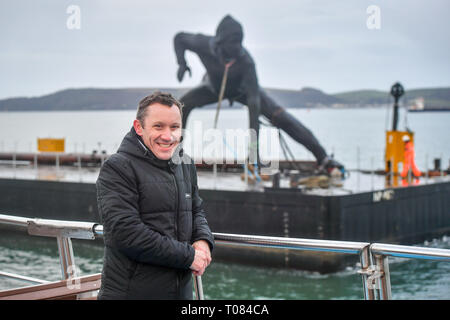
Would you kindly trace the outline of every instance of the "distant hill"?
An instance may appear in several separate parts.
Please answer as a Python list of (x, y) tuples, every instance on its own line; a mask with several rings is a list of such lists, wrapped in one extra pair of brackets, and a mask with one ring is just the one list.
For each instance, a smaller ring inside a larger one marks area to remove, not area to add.
[[(407, 105), (412, 104), (415, 99), (424, 98), (426, 108), (437, 108), (450, 109), (450, 88), (428, 88), (426, 89), (413, 89), (406, 91), (404, 96), (402, 98)], [(390, 95), (388, 91), (366, 90), (360, 90), (356, 91), (352, 91), (332, 95), (350, 105), (358, 105), (362, 106), (388, 104), (393, 103), (393, 99)]]
[(450, 88), (436, 88), (434, 89), (419, 89), (411, 90), (406, 93), (407, 98), (413, 100), (411, 99), (416, 99), (421, 97), (424, 98), (425, 104), (425, 108), (435, 108), (450, 109)]
[(367, 105), (382, 104), (386, 104), (391, 101), (391, 97), (387, 91), (386, 92), (374, 90), (357, 90), (359, 91), (354, 91), (341, 93), (332, 95), (343, 102), (344, 100), (346, 104), (357, 105)]
[[(97, 110), (117, 110), (136, 109), (139, 101), (145, 96), (157, 90), (172, 93), (177, 99), (191, 88), (127, 88), (113, 89), (91, 88), (82, 88), (80, 89), (68, 89), (37, 97), (19, 97), (0, 100), (0, 111), (42, 111)], [(387, 92), (372, 90), (362, 90), (340, 93), (331, 95), (314, 88), (304, 88), (300, 90), (288, 90), (267, 88), (265, 92), (280, 105), (287, 108), (347, 107), (363, 107), (390, 104), (393, 100)], [(416, 98), (422, 97), (425, 99), (425, 107), (442, 108), (450, 108), (450, 88), (436, 88), (432, 89), (416, 89), (407, 91), (403, 98), (408, 106)], [(208, 107), (215, 107), (214, 103)], [(227, 106), (227, 100), (223, 106)]]
[[(94, 88), (86, 88), (82, 89), (67, 89), (51, 94), (38, 97), (26, 98), (13, 98), (0, 100), (0, 111), (30, 111), (47, 110), (54, 111), (58, 110), (62, 111), (77, 110), (113, 110), (136, 109), (139, 101), (153, 91), (157, 90), (157, 88), (105, 89)], [(188, 89), (173, 89), (161, 88), (158, 90), (170, 92), (176, 96), (182, 95)]]
[(282, 106), (288, 108), (311, 108), (327, 106), (331, 106), (335, 104), (346, 103), (341, 98), (329, 95), (317, 89), (306, 87), (298, 91), (292, 90), (270, 89), (265, 89), (269, 96), (271, 97)]

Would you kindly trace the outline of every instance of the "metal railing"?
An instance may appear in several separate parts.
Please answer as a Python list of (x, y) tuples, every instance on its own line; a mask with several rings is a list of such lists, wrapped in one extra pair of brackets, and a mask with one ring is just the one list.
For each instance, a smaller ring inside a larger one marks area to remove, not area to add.
[[(374, 243), (326, 240), (245, 235), (218, 233), (213, 233), (216, 245), (228, 245), (246, 247), (265, 247), (281, 249), (304, 250), (322, 252), (329, 252), (358, 255), (360, 260), (361, 268), (358, 272), (361, 276), (364, 296), (365, 300), (386, 299), (391, 299), (391, 291), (388, 256), (404, 258), (427, 259), (450, 262), (450, 250), (442, 249)], [(92, 240), (103, 237), (103, 226), (97, 223), (27, 218), (0, 214), (0, 225), (8, 225), (14, 229), (26, 232), (31, 235), (53, 237), (57, 239), (62, 278), (67, 280), (77, 277), (72, 247), (71, 238)], [(200, 276), (195, 276), (194, 281), (194, 287), (196, 298), (200, 300), (204, 300), (202, 281)], [(37, 283), (44, 283), (46, 281), (4, 272), (0, 272), (0, 276), (5, 276)]]
[(374, 272), (380, 274), (377, 278), (378, 300), (388, 300), (392, 299), (391, 290), (388, 256), (402, 258), (423, 259), (427, 260), (444, 261), (450, 262), (450, 250), (446, 249), (431, 248), (397, 245), (374, 243), (370, 245), (370, 250), (374, 267), (373, 268)]
[[(369, 289), (366, 285), (370, 274), (366, 271), (370, 269), (370, 262), (369, 249), (370, 243), (360, 242), (340, 241), (318, 240), (294, 238), (272, 237), (263, 236), (243, 235), (219, 233), (213, 233), (216, 245), (230, 245), (245, 246), (268, 247), (282, 249), (307, 250), (317, 251), (336, 252), (350, 254), (358, 254), (360, 258), (361, 267), (365, 272), (361, 274), (364, 294), (364, 298), (368, 300), (374, 299), (374, 291)], [(194, 276), (194, 288), (197, 299), (202, 300), (204, 299), (202, 280), (200, 276)], [(94, 234), (98, 236), (103, 236), (103, 226), (98, 223), (92, 226)]]

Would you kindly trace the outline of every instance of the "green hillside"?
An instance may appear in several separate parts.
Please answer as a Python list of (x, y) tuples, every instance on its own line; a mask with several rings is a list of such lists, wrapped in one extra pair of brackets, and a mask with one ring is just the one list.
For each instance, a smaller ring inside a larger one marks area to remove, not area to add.
[[(424, 98), (426, 108), (450, 108), (450, 88), (429, 88), (425, 89), (414, 89), (406, 91), (404, 96), (402, 98), (407, 105), (410, 105), (416, 98)], [(344, 101), (348, 104), (354, 104), (364, 106), (364, 105), (385, 104), (393, 103), (393, 99), (390, 95), (388, 91), (366, 90), (357, 90), (359, 91), (354, 91), (335, 94), (333, 96)]]
[[(37, 97), (19, 97), (0, 100), (0, 111), (21, 111), (92, 110), (115, 110), (136, 109), (139, 101), (145, 96), (157, 90), (169, 92), (179, 99), (190, 88), (127, 88), (113, 89), (91, 88), (82, 88), (80, 89), (68, 89)], [(289, 90), (266, 88), (266, 92), (275, 102), (281, 106), (288, 108), (344, 107), (361, 107), (390, 104), (394, 101), (387, 91), (367, 90), (359, 90), (329, 95), (320, 90), (312, 88), (304, 88), (300, 90)], [(425, 108), (450, 108), (450, 88), (433, 88), (429, 89), (415, 89), (407, 91), (402, 99), (406, 105), (410, 105), (414, 99), (421, 97), (425, 99)], [(224, 106), (228, 106), (228, 101), (224, 101)], [(214, 103), (208, 107), (215, 107)]]
[(388, 92), (379, 91), (375, 90), (357, 90), (359, 91), (354, 91), (335, 94), (333, 96), (341, 100), (345, 103), (350, 104), (368, 105), (375, 104), (385, 104), (390, 102), (391, 98)]

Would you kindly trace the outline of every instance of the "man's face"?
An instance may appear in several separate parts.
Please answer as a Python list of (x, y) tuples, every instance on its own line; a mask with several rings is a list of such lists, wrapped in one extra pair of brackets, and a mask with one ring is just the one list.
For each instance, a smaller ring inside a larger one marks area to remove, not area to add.
[(173, 154), (180, 141), (181, 135), (181, 116), (179, 108), (175, 105), (170, 107), (159, 103), (155, 103), (147, 107), (146, 114), (142, 125), (139, 120), (134, 120), (133, 126), (137, 134), (141, 136), (144, 143), (153, 153), (158, 159), (165, 160), (169, 160)]

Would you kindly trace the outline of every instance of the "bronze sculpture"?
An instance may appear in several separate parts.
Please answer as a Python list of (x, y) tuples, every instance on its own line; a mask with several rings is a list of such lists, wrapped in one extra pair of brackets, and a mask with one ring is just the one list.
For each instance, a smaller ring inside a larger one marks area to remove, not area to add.
[(229, 100), (231, 105), (236, 101), (248, 106), (249, 112), (249, 127), (257, 132), (255, 141), (257, 158), (259, 163), (258, 149), (259, 125), (259, 114), (264, 115), (274, 126), (283, 130), (295, 140), (306, 147), (315, 157), (320, 168), (329, 170), (336, 167), (343, 170), (343, 166), (327, 155), (324, 149), (309, 129), (304, 126), (271, 98), (267, 94), (258, 84), (255, 63), (247, 50), (242, 46), (243, 30), (242, 25), (228, 14), (221, 21), (217, 27), (215, 36), (182, 32), (176, 34), (174, 38), (174, 45), (178, 66), (177, 78), (181, 82), (186, 72), (192, 73), (184, 57), (186, 49), (196, 53), (206, 68), (206, 72), (200, 85), (192, 89), (180, 98), (184, 105), (182, 122), (185, 129), (189, 113), (195, 108), (217, 102), (226, 65), (227, 69), (227, 81), (224, 93), (224, 98)]

